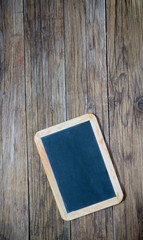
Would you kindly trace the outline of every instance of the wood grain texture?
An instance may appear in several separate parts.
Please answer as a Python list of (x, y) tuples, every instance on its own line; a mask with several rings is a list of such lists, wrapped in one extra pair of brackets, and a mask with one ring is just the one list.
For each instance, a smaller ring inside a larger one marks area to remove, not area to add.
[[(96, 113), (100, 120), (107, 141), (108, 139), (108, 112), (107, 89), (106, 66), (106, 49), (105, 14), (105, 1), (65, 1), (65, 49), (66, 71), (66, 87), (67, 109), (67, 119), (69, 119), (83, 114), (87, 112)], [(111, 208), (104, 211), (89, 215), (80, 219), (77, 219), (71, 222), (71, 239), (112, 239), (113, 236), (112, 231), (112, 208)]]
[(46, 176), (34, 142), (34, 136), (36, 131), (60, 122), (65, 120), (66, 116), (65, 99), (65, 67), (64, 56), (63, 13), (63, 1), (27, 1), (25, 1), (24, 10), (25, 34), (25, 66), (26, 88), (26, 101), (27, 123), (27, 136), (29, 171), (29, 197), (30, 219), (30, 239), (36, 239), (40, 240), (47, 239), (69, 239), (70, 231), (70, 224), (63, 221), (60, 216)]
[(28, 200), (27, 168), (27, 157), (26, 134), (26, 128), (25, 97), (24, 65), (24, 39), (23, 16), (23, 2), (21, 1), (0, 1), (0, 89), (0, 120), (1, 124), (0, 137), (1, 141), (0, 142), (1, 148), (0, 181), (1, 190), (0, 197), (0, 239), (29, 239)]
[[(105, 0), (88, 0), (56, 0), (0, 0), (0, 192), (0, 239), (50, 239), (117, 239), (132, 240), (143, 239), (143, 179), (142, 175), (143, 161), (143, 114), (142, 110), (143, 82), (142, 78), (143, 72), (143, 5), (142, 0)], [(37, 151), (33, 140), (35, 133), (39, 130), (53, 125), (88, 112), (95, 113), (98, 117), (107, 142), (110, 146), (114, 164), (126, 193), (126, 199), (121, 205), (75, 220), (70, 223), (64, 222), (60, 217)]]
[(143, 165), (143, 136), (142, 132), (143, 128), (143, 115), (139, 108), (135, 104), (142, 95), (143, 97), (143, 78), (142, 80), (143, 71), (143, 1), (109, 1), (107, 3), (107, 41), (108, 63), (109, 110), (110, 115), (110, 145), (121, 180), (122, 183), (125, 189), (126, 197), (125, 201), (114, 209), (114, 239), (128, 239), (132, 240), (137, 239), (143, 239), (143, 177), (142, 173)]

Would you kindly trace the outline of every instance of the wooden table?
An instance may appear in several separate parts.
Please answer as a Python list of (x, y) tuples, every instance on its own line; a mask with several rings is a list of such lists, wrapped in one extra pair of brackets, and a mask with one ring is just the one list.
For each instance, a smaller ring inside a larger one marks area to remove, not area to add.
[[(0, 170), (0, 240), (49, 240), (53, 239), (90, 240), (98, 239), (121, 240), (138, 240), (143, 239), (143, 102), (143, 45), (143, 0), (136, 0), (95, 0), (91, 1), (71, 0), (40, 0), (0, 0), (0, 151), (1, 155)], [(93, 113), (97, 115), (108, 146), (111, 154), (114, 165), (125, 195), (124, 201), (118, 205), (78, 219), (68, 222), (62, 220), (58, 211), (34, 142), (34, 134), (39, 130), (83, 114), (86, 113)]]

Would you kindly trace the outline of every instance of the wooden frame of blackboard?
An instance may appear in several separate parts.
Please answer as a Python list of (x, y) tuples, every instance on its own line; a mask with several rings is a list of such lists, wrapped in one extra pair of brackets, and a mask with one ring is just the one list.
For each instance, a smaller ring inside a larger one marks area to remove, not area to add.
[[(92, 114), (86, 114), (81, 116), (67, 121), (54, 126), (48, 128), (37, 132), (35, 135), (34, 139), (41, 158), (45, 171), (47, 176), (54, 196), (58, 207), (62, 218), (65, 220), (72, 220), (74, 219), (88, 214), (108, 207), (115, 205), (121, 202), (123, 198), (123, 194), (112, 163), (110, 156), (108, 151), (102, 134), (96, 117)], [(49, 160), (43, 144), (41, 138), (45, 136), (49, 135), (76, 125), (88, 121), (90, 121), (91, 125), (97, 141), (100, 150), (107, 170), (113, 187), (116, 195), (117, 196), (84, 208), (68, 213), (67, 213), (63, 199), (61, 194), (56, 180)]]

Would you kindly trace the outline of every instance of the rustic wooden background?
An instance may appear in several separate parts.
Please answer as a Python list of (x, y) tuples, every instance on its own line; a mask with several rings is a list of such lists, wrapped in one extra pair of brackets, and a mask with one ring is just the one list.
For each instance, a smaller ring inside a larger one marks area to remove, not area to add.
[[(139, 240), (143, 238), (143, 98), (143, 0), (137, 0), (30, 0), (0, 0), (0, 154), (0, 240), (49, 240), (53, 239), (88, 240), (96, 239), (123, 240)], [(112, 159), (125, 194), (125, 199), (120, 205), (106, 209), (70, 222), (66, 222), (61, 219), (58, 211), (33, 139), (36, 131), (89, 112), (97, 115), (107, 143), (112, 155)]]

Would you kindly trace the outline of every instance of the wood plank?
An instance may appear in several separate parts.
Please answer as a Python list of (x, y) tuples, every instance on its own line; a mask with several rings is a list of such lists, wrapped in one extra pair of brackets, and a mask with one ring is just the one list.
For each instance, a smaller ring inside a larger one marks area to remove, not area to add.
[(5, 0), (0, 2), (0, 89), (0, 123), (0, 133), (1, 137), (0, 146), (1, 151), (0, 178), (1, 191), (0, 204), (1, 209), (0, 212), (0, 239), (29, 239), (29, 235), (28, 197), (27, 170), (27, 153), (26, 138), (25, 93), (24, 68), (24, 39), (23, 16), (23, 1), (9, 1)]
[(110, 143), (113, 156), (123, 187), (124, 185), (126, 196), (125, 201), (114, 209), (114, 239), (143, 239), (143, 183), (143, 177), (142, 173), (143, 165), (143, 136), (142, 132), (143, 126), (143, 118), (142, 109), (138, 110), (135, 105), (136, 100), (143, 95), (143, 82), (142, 78), (143, 72), (143, 49), (142, 45), (143, 39), (143, 3), (141, 0), (137, 1), (132, 0), (130, 1), (113, 1), (107, 0), (107, 20), (108, 66), (109, 109), (110, 117)]
[[(88, 112), (96, 114), (98, 116), (107, 141), (109, 140), (108, 125), (108, 112), (107, 89), (106, 62), (106, 42), (105, 19), (105, 1), (69, 1), (65, 1), (65, 7), (64, 11), (65, 15), (65, 43), (66, 77), (66, 88), (67, 110), (67, 119), (69, 119), (83, 114)], [(71, 222), (71, 239), (113, 239), (113, 233), (112, 208), (110, 208), (75, 220)]]
[(63, 5), (63, 1), (25, 1), (24, 10), (25, 34), (25, 52), (26, 70), (25, 68), (26, 76), (26, 101), (27, 123), (28, 154), (29, 164), (29, 177), (30, 209), (30, 237), (35, 240), (52, 239), (70, 239), (70, 224), (62, 220), (59, 213), (52, 193), (34, 142), (34, 136), (37, 131), (66, 120), (65, 85), (65, 74), (64, 51), (64, 36)]

